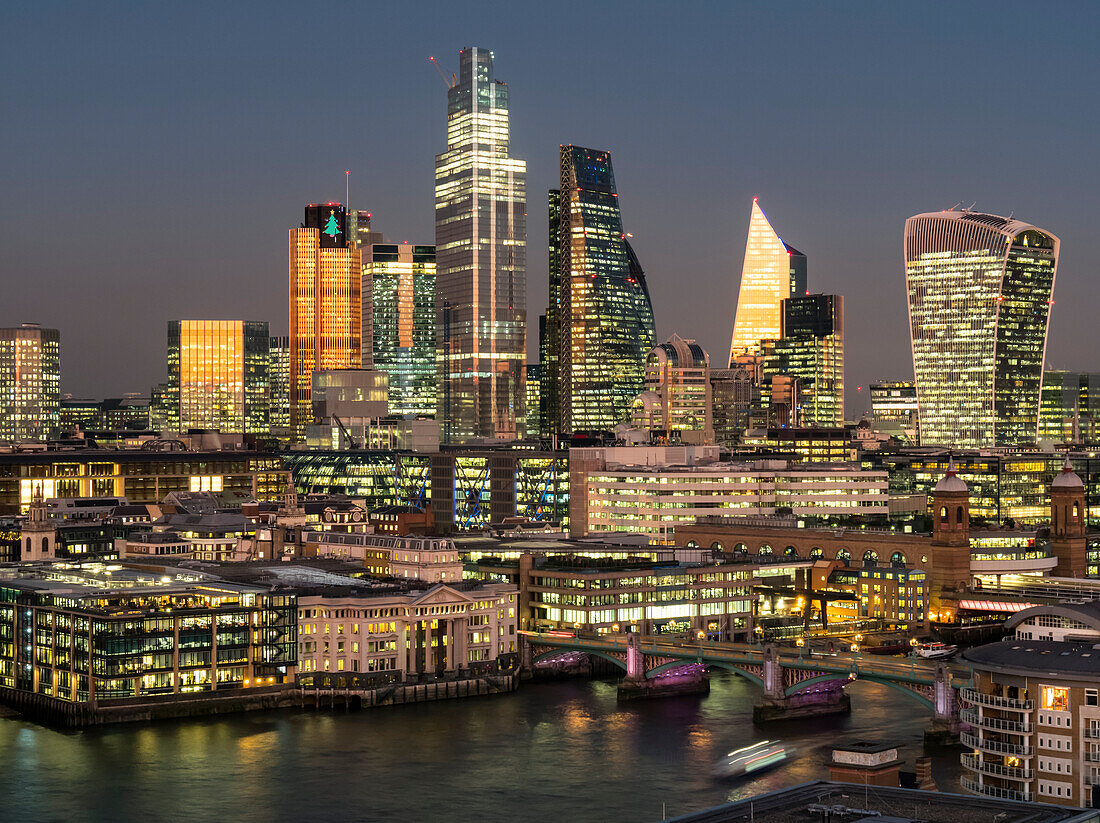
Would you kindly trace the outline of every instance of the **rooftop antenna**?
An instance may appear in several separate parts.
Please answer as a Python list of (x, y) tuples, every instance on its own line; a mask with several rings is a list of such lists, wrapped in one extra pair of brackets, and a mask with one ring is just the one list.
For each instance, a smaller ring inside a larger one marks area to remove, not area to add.
[(429, 57), (429, 59), (436, 68), (448, 89), (453, 88), (457, 83), (457, 77), (452, 73), (450, 81), (446, 76), (433, 56)]
[(970, 211), (972, 211), (976, 205), (976, 201), (975, 201), (965, 210)]
[(961, 206), (961, 202), (957, 202), (950, 210), (951, 211), (953, 211), (957, 209)]
[(350, 193), (350, 170), (345, 170), (346, 183), (346, 187), (345, 206), (346, 210), (350, 208), (350, 199), (349, 201)]
[(1014, 214), (1014, 210), (1012, 211), (1011, 211), (1007, 219), (1011, 221), (1013, 218)]

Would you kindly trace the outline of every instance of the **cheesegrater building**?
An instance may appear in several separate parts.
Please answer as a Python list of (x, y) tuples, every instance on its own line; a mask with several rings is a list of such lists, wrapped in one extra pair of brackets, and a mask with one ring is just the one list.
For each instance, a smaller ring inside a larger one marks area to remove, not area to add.
[[(633, 400), (643, 388), (645, 357), (655, 344), (654, 318), (644, 272), (623, 230), (610, 153), (571, 145), (561, 146), (561, 189), (558, 197), (557, 226), (553, 224), (554, 210), (551, 198), (551, 238), (557, 230), (559, 271), (557, 281), (558, 303), (550, 309), (556, 320), (554, 334), (558, 339), (558, 396), (560, 433), (608, 431), (627, 419)], [(551, 292), (555, 284), (551, 271)]]
[(1037, 440), (1041, 384), (1050, 311), (1060, 240), (1050, 233), (1021, 221), (963, 209), (915, 215), (905, 222), (904, 247), (912, 349), (920, 419), (920, 444), (965, 448), (1032, 445)]
[(461, 50), (459, 77), (448, 84), (447, 150), (436, 157), (435, 183), (438, 392), (438, 415), (444, 442), (459, 443), (476, 438), (514, 439), (525, 435), (523, 370), (526, 362), (526, 163), (509, 155), (509, 87), (494, 77), (492, 51), (471, 47)]

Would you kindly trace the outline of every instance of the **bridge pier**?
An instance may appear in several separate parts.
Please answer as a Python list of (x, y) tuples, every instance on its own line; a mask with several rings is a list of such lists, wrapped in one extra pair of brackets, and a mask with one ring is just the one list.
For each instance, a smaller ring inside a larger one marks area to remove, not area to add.
[(952, 684), (952, 674), (945, 664), (940, 663), (936, 669), (933, 687), (933, 703), (934, 715), (924, 735), (926, 745), (948, 746), (959, 744), (960, 723), (958, 715), (957, 693)]
[(639, 636), (635, 633), (629, 633), (627, 640), (626, 660), (627, 664), (627, 674), (618, 687), (618, 700), (647, 699), (661, 697), (694, 694), (708, 694), (710, 689), (709, 680), (702, 665), (688, 663), (652, 677), (647, 677), (645, 656), (640, 647)]
[(818, 688), (787, 695), (784, 670), (780, 662), (778, 646), (769, 643), (763, 650), (763, 678), (764, 694), (760, 702), (754, 705), (753, 714), (754, 724), (805, 717), (849, 713), (851, 709), (850, 697), (842, 690), (846, 680), (829, 681), (818, 684)]

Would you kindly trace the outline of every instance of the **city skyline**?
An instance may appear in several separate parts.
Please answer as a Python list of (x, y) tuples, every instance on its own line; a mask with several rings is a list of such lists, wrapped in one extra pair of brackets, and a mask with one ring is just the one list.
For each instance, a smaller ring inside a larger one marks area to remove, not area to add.
[[(674, 332), (696, 337), (712, 353), (728, 345), (743, 248), (745, 204), (758, 195), (785, 236), (814, 258), (814, 290), (847, 296), (849, 411), (857, 411), (869, 380), (910, 378), (900, 227), (913, 214), (976, 200), (981, 211), (1020, 215), (1055, 232), (1065, 243), (1047, 358), (1052, 367), (1095, 370), (1083, 336), (1096, 306), (1087, 286), (1086, 254), (1098, 169), (1084, 149), (1097, 115), (1077, 104), (1096, 61), (1080, 32), (1093, 9), (1078, 10), (1072, 27), (1056, 12), (1030, 24), (1062, 59), (1052, 64), (1040, 49), (1002, 54), (999, 45), (1015, 25), (1002, 4), (992, 16), (980, 5), (952, 12), (950, 27), (930, 13), (870, 6), (845, 22), (808, 8), (799, 49), (782, 51), (789, 66), (767, 52), (788, 33), (775, 13), (702, 7), (670, 18), (659, 30), (651, 13), (624, 22), (613, 10), (592, 10), (594, 22), (615, 18), (630, 43), (549, 72), (555, 49), (530, 40), (534, 31), (557, 32), (563, 23), (548, 18), (487, 21), (454, 32), (438, 21), (372, 55), (335, 55), (338, 66), (375, 75), (387, 89), (352, 100), (340, 91), (343, 127), (367, 122), (392, 93), (403, 96), (400, 126), (377, 121), (356, 148), (297, 124), (277, 78), (315, 90), (313, 78), (286, 77), (294, 62), (266, 43), (291, 29), (277, 14), (246, 37), (246, 15), (224, 13), (223, 28), (244, 38), (240, 54), (225, 48), (225, 38), (181, 26), (164, 36), (164, 18), (149, 11), (129, 16), (121, 32), (101, 35), (144, 41), (157, 29), (164, 54), (121, 84), (103, 82), (114, 61), (80, 37), (80, 13), (58, 24), (47, 12), (20, 11), (16, 22), (30, 34), (49, 24), (52, 44), (33, 56), (17, 45), (6, 53), (20, 82), (10, 98), (20, 116), (1, 144), (20, 160), (4, 176), (13, 197), (3, 212), (17, 240), (0, 251), (0, 266), (27, 279), (1, 319), (7, 326), (35, 320), (64, 334), (63, 390), (78, 396), (143, 392), (161, 379), (163, 323), (172, 316), (253, 317), (271, 322), (272, 334), (283, 334), (279, 239), (302, 203), (344, 199), (344, 171), (351, 169), (351, 207), (373, 210), (394, 243), (431, 237), (432, 157), (442, 149), (443, 87), (426, 56), (453, 70), (457, 49), (471, 43), (495, 50), (513, 92), (512, 153), (530, 163), (528, 186), (535, 193), (552, 187), (557, 164), (546, 156), (563, 141), (605, 146), (614, 153), (621, 176), (651, 178), (648, 196), (632, 196), (625, 217), (651, 280), (659, 340)], [(1016, 76), (1024, 94), (1042, 93), (1060, 117), (1022, 126), (988, 94), (1005, 74)], [(60, 204), (87, 217), (70, 224), (52, 255), (37, 254), (35, 220)], [(536, 253), (528, 264), (528, 361), (535, 361), (536, 318), (545, 305), (546, 261)], [(79, 153), (64, 142), (83, 106), (77, 93), (103, 104)], [(127, 312), (129, 339), (143, 344), (125, 347), (84, 314)], [(758, 32), (729, 53), (707, 20)], [(546, 242), (540, 205), (529, 203), (528, 243), (536, 250)], [(582, 75), (599, 71), (622, 95), (578, 90)], [(654, 75), (651, 49), (661, 44), (672, 72)], [(959, 89), (958, 70), (983, 63), (982, 77)], [(1043, 156), (1006, 179), (999, 169), (1026, 156)], [(690, 258), (663, 241), (669, 235), (692, 239)], [(322, 25), (309, 23), (300, 36), (320, 43)], [(689, 48), (675, 38), (686, 30), (703, 31)], [(596, 35), (584, 33), (572, 48), (580, 54)], [(866, 51), (834, 59), (857, 40)], [(902, 82), (915, 82), (915, 96), (897, 95)], [(793, 110), (808, 128), (785, 128)], [(872, 78), (861, 69), (869, 60), (881, 66)], [(210, 311), (210, 290), (218, 290), (217, 312)], [(686, 272), (695, 289), (677, 288)], [(682, 82), (702, 75), (701, 89)]]

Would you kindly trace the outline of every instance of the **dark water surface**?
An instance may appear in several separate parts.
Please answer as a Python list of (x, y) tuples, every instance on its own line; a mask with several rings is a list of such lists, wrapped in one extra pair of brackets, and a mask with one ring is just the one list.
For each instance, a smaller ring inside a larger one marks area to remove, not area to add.
[[(791, 722), (758, 730), (751, 723), (752, 704), (760, 692), (743, 679), (716, 673), (709, 696), (617, 704), (614, 682), (576, 681), (523, 685), (516, 694), (355, 712), (258, 714), (61, 733), (18, 720), (0, 720), (0, 790), (4, 819), (24, 821), (435, 821), (657, 821), (665, 810), (670, 817), (744, 796), (824, 776), (832, 743), (865, 739), (897, 741), (908, 770), (923, 752), (922, 735), (929, 716), (918, 702), (882, 685), (858, 682), (849, 686), (854, 711), (848, 717)], [(723, 753), (764, 738), (780, 738), (798, 748), (794, 761), (757, 779), (735, 783), (713, 781), (709, 771)], [(958, 790), (957, 753), (934, 753), (934, 775), (942, 790)]]

